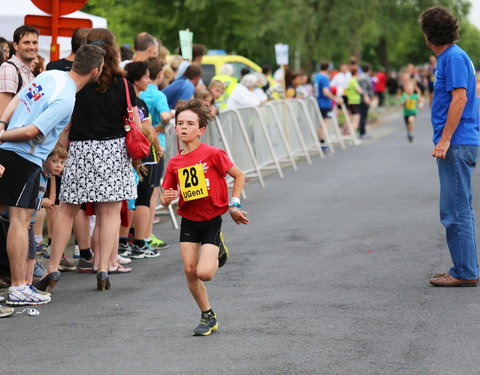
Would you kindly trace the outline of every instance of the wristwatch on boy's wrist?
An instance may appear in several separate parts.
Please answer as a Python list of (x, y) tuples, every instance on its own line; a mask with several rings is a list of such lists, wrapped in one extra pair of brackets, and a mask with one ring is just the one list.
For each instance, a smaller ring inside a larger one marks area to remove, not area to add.
[(228, 207), (230, 208), (235, 207), (239, 208), (242, 207), (241, 202), (240, 204), (240, 199), (236, 197), (232, 197), (228, 203)]

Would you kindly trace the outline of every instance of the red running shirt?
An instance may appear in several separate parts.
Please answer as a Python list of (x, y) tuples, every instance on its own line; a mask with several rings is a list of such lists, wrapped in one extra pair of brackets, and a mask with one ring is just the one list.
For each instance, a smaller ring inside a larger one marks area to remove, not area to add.
[(228, 187), (225, 179), (228, 170), (232, 168), (234, 164), (223, 150), (202, 143), (193, 151), (184, 155), (180, 153), (171, 159), (168, 163), (162, 187), (163, 189), (167, 190), (171, 188), (175, 190), (181, 190), (178, 169), (190, 167), (202, 163), (208, 192), (208, 196), (192, 200), (185, 201), (183, 197), (182, 191), (180, 191), (180, 199), (178, 205), (178, 214), (186, 219), (194, 221), (203, 221), (210, 220), (217, 216), (224, 214), (228, 209)]

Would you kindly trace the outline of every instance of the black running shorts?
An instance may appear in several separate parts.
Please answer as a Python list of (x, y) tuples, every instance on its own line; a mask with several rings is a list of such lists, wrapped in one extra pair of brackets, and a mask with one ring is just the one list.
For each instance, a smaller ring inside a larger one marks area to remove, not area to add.
[(137, 197), (135, 201), (135, 207), (141, 206), (145, 206), (149, 207), (151, 198), (154, 188), (153, 184), (151, 184), (150, 180), (152, 177), (153, 170), (156, 168), (156, 165), (144, 165), (143, 167), (147, 170), (146, 174), (142, 174), (142, 180), (138, 182), (137, 189)]
[(153, 169), (151, 174), (150, 181), (154, 188), (155, 187), (159, 187), (161, 184), (161, 179), (163, 174), (164, 168), (164, 158), (162, 155), (162, 157)]
[(405, 125), (408, 125), (409, 120), (410, 116), (416, 117), (416, 116), (415, 114), (411, 114), (407, 116), (404, 116)]
[(0, 164), (5, 167), (5, 171), (3, 175), (0, 179), (0, 205), (5, 205), (9, 207), (17, 207), (35, 209), (39, 191), (40, 176), (41, 168), (37, 165), (23, 158), (14, 152), (0, 149)]
[(184, 242), (199, 243), (202, 245), (207, 244), (212, 244), (218, 246), (220, 245), (220, 236), (222, 220), (221, 216), (219, 216), (207, 221), (192, 221), (184, 218), (183, 217), (181, 221), (180, 238), (180, 242)]

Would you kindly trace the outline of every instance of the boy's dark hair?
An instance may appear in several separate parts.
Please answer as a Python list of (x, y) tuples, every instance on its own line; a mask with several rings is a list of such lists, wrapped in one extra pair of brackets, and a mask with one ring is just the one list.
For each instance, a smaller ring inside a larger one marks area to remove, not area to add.
[(143, 33), (138, 34), (135, 39), (134, 42), (134, 50), (137, 51), (146, 51), (150, 46), (158, 44), (155, 38), (150, 34), (146, 32), (141, 32)]
[(125, 66), (126, 76), (127, 80), (128, 80), (132, 83), (133, 83), (140, 80), (145, 74), (148, 70), (148, 64), (144, 61), (138, 61), (140, 62), (135, 62), (129, 63)]
[(68, 153), (67, 151), (62, 144), (58, 143), (57, 142), (54, 148), (50, 153), (48, 156), (49, 157), (55, 155), (59, 155), (57, 156), (61, 159), (67, 159), (68, 157)]
[(459, 40), (459, 28), (457, 20), (450, 12), (447, 8), (440, 6), (434, 6), (423, 11), (420, 17), (421, 28), (428, 41), (434, 45), (440, 46), (454, 43)]
[(250, 69), (247, 67), (243, 67), (240, 72), (240, 76), (244, 77), (243, 76), (250, 73)]
[(330, 65), (328, 61), (324, 61), (320, 63), (320, 70), (323, 71), (328, 70)]
[(158, 58), (154, 57), (151, 57), (147, 59), (148, 69), (150, 74), (150, 78), (152, 81), (156, 79), (158, 74), (163, 70), (163, 68), (164, 64)]
[(82, 44), (85, 44), (85, 40), (87, 35), (90, 30), (89, 28), (78, 28), (74, 30), (74, 31), (71, 38), (71, 51), (75, 54)]
[(184, 76), (188, 79), (191, 80), (201, 76), (202, 75), (202, 71), (200, 65), (196, 64), (190, 64), (185, 71), (183, 75)]
[(18, 44), (20, 40), (27, 34), (32, 33), (37, 35), (38, 38), (39, 33), (38, 29), (32, 26), (26, 25), (22, 25), (15, 30), (13, 36), (13, 42)]
[(129, 48), (125, 46), (122, 46), (120, 47), (121, 61), (129, 60), (133, 60), (132, 59), (134, 55), (134, 52), (129, 49)]
[(271, 73), (271, 69), (270, 65), (266, 64), (262, 65), (262, 73), (265, 75), (269, 75), (267, 74)]
[(292, 82), (293, 81), (297, 78), (302, 76), (304, 74), (300, 72), (297, 72), (293, 74), (291, 80), (292, 78)]
[(199, 99), (191, 99), (187, 101), (180, 101), (176, 108), (175, 113), (175, 122), (177, 122), (178, 116), (181, 112), (189, 110), (195, 113), (198, 117), (199, 127), (202, 128), (206, 128), (209, 121), (214, 118), (209, 107)]
[(96, 68), (101, 66), (104, 61), (104, 58), (106, 54), (104, 50), (100, 47), (95, 45), (83, 45), (78, 49), (73, 61), (72, 70), (82, 76), (89, 74), (92, 69)]
[(200, 56), (204, 56), (206, 52), (206, 49), (204, 45), (198, 44), (193, 44), (192, 49), (192, 60), (196, 60), (194, 59)]
[(364, 73), (367, 73), (371, 71), (371, 65), (369, 63), (365, 63), (361, 65), (361, 69), (362, 69)]

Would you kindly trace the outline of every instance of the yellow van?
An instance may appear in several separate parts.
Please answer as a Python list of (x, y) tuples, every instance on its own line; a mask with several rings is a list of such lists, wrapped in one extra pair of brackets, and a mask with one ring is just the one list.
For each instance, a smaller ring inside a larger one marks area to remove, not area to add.
[(261, 67), (249, 59), (242, 56), (236, 55), (205, 55), (202, 59), (202, 65), (201, 63), (202, 73), (202, 79), (204, 83), (208, 86), (210, 82), (212, 77), (219, 74), (220, 69), (222, 65), (228, 63), (232, 65), (234, 69), (234, 76), (239, 80), (241, 76), (241, 71), (244, 67), (250, 70), (250, 72), (261, 72)]

